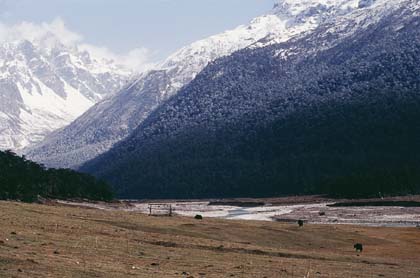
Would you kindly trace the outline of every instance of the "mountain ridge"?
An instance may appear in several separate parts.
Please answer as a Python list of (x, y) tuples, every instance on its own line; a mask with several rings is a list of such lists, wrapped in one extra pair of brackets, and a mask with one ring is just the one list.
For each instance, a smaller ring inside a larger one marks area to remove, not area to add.
[[(48, 166), (77, 168), (81, 164), (110, 149), (114, 144), (128, 136), (138, 126), (157, 108), (195, 78), (198, 73), (214, 60), (247, 47), (257, 48), (291, 39), (313, 29), (322, 22), (328, 19), (325, 13), (331, 16), (337, 13), (342, 14), (357, 8), (357, 0), (338, 0), (334, 2), (318, 0), (326, 4), (321, 6), (315, 1), (306, 1), (304, 7), (298, 5), (293, 1), (279, 1), (285, 6), (276, 5), (272, 11), (251, 21), (248, 25), (242, 25), (237, 28), (196, 42), (177, 51), (156, 68), (143, 75), (112, 98), (98, 104), (89, 111), (66, 128), (53, 134), (36, 146), (25, 151), (29, 157)], [(294, 11), (299, 6), (299, 12)]]
[[(419, 188), (413, 184), (420, 161), (412, 152), (418, 145), (413, 138), (418, 138), (417, 109), (420, 99), (417, 95), (419, 86), (420, 18), (419, 3), (411, 1), (377, 1), (368, 7), (337, 18), (339, 25), (329, 22), (303, 37), (257, 49), (245, 49), (213, 62), (179, 93), (153, 112), (128, 138), (114, 146), (110, 151), (85, 164), (81, 169), (110, 181), (123, 197), (183, 198), (190, 197), (253, 196), (280, 194), (298, 194), (315, 187), (316, 191), (339, 189), (350, 192), (343, 176), (353, 175), (346, 180), (356, 181), (350, 188), (353, 194), (374, 194), (378, 192), (415, 192)], [(377, 186), (365, 185), (368, 180), (378, 181)]]
[(122, 86), (132, 73), (110, 61), (100, 61), (93, 59), (87, 51), (81, 51), (75, 46), (65, 45), (53, 34), (48, 34), (38, 40), (19, 39), (0, 43), (0, 81), (3, 89), (0, 95), (1, 102), (0, 109), (0, 149), (8, 149), (19, 150), (42, 140), (47, 134), (68, 124), (83, 113), (95, 103)]

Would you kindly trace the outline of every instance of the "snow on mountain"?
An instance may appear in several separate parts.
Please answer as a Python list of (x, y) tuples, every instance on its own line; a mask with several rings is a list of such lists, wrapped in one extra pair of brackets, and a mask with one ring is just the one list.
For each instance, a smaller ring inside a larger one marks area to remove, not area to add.
[(349, 13), (331, 18), (312, 31), (284, 42), (261, 48), (247, 48), (212, 62), (191, 82), (158, 108), (128, 137), (117, 144), (109, 151), (84, 164), (79, 169), (111, 182), (121, 198), (221, 198), (243, 196), (255, 197), (312, 192), (317, 194), (334, 192), (351, 196), (372, 196), (378, 192), (408, 192), (412, 194), (418, 191), (418, 172), (420, 158), (414, 150), (419, 149), (420, 103), (420, 2), (409, 0), (376, 0)]
[(29, 157), (52, 167), (75, 167), (110, 149), (117, 142), (125, 138), (147, 118), (156, 108), (178, 92), (181, 88), (190, 82), (210, 63), (218, 58), (229, 55), (236, 51), (248, 47), (258, 48), (271, 44), (286, 41), (294, 37), (313, 30), (323, 22), (334, 19), (335, 15), (348, 13), (358, 8), (358, 0), (278, 0), (273, 10), (265, 15), (256, 18), (246, 25), (242, 25), (235, 29), (198, 41), (179, 50), (154, 69), (143, 75), (137, 80), (114, 96), (98, 104), (66, 128), (53, 134), (40, 144), (26, 151)]
[(107, 95), (119, 90), (131, 74), (129, 70), (122, 66), (118, 66), (112, 61), (93, 59), (89, 52), (80, 50), (76, 45), (63, 41), (52, 32), (44, 30), (38, 34), (35, 27), (31, 25), (30, 34), (18, 35), (19, 30), (12, 30), (5, 36), (3, 28), (0, 37), (0, 149), (7, 149), (20, 150), (25, 147), (40, 141), (48, 134), (53, 131), (67, 125)]

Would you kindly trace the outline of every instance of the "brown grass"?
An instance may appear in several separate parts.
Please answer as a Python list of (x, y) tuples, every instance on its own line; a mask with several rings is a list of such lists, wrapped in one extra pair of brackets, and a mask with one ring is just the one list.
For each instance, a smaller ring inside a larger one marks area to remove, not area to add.
[[(175, 277), (250, 277), (254, 278), (295, 277), (420, 277), (420, 228), (375, 228), (348, 226), (306, 225), (301, 229), (298, 225), (266, 222), (230, 221), (211, 219), (198, 220), (178, 217), (150, 217), (145, 215), (117, 211), (111, 212), (62, 206), (29, 205), (20, 203), (0, 202), (0, 277), (143, 277), (152, 278)], [(358, 256), (352, 246), (359, 242), (364, 244), (364, 252)]]

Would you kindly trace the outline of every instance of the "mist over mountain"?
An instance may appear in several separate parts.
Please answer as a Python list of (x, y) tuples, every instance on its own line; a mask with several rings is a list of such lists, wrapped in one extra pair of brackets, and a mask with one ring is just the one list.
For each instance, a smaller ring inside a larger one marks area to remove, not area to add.
[[(100, 100), (120, 89), (132, 73), (127, 69), (110, 60), (100, 60), (93, 58), (89, 52), (82, 50), (75, 44), (71, 43), (75, 35), (65, 31), (62, 21), (56, 21), (50, 26), (44, 25), (40, 27), (26, 23), (6, 31), (2, 29), (0, 39), (0, 149), (9, 149), (18, 150), (41, 141), (49, 133), (67, 125)], [(54, 27), (64, 34), (60, 36), (54, 33)]]
[[(108, 152), (85, 164), (81, 169), (110, 181), (121, 196), (133, 198), (257, 196), (311, 192), (368, 196), (380, 192), (395, 193), (419, 191), (418, 174), (420, 159), (416, 151), (419, 147), (420, 63), (420, 7), (417, 1), (388, 0), (357, 2), (357, 8), (348, 13), (336, 15), (334, 20), (324, 22), (312, 31), (280, 43), (269, 43), (262, 47), (250, 47), (210, 63), (195, 79), (157, 109), (126, 139), (117, 144)], [(329, 3), (336, 1), (318, 1)]]

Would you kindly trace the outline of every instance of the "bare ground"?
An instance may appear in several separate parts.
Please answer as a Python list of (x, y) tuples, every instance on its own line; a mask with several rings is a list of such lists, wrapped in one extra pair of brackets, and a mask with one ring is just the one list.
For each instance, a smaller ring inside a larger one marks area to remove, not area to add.
[[(35, 205), (7, 202), (0, 202), (0, 277), (145, 277), (149, 278), (186, 277), (318, 277), (420, 277), (420, 228), (379, 228), (344, 225), (306, 225), (301, 229), (295, 224), (255, 221), (232, 221), (206, 218), (201, 221), (183, 217), (151, 217), (134, 212), (110, 211), (55, 205)], [(357, 254), (352, 247), (356, 243), (363, 243), (364, 253)]]

